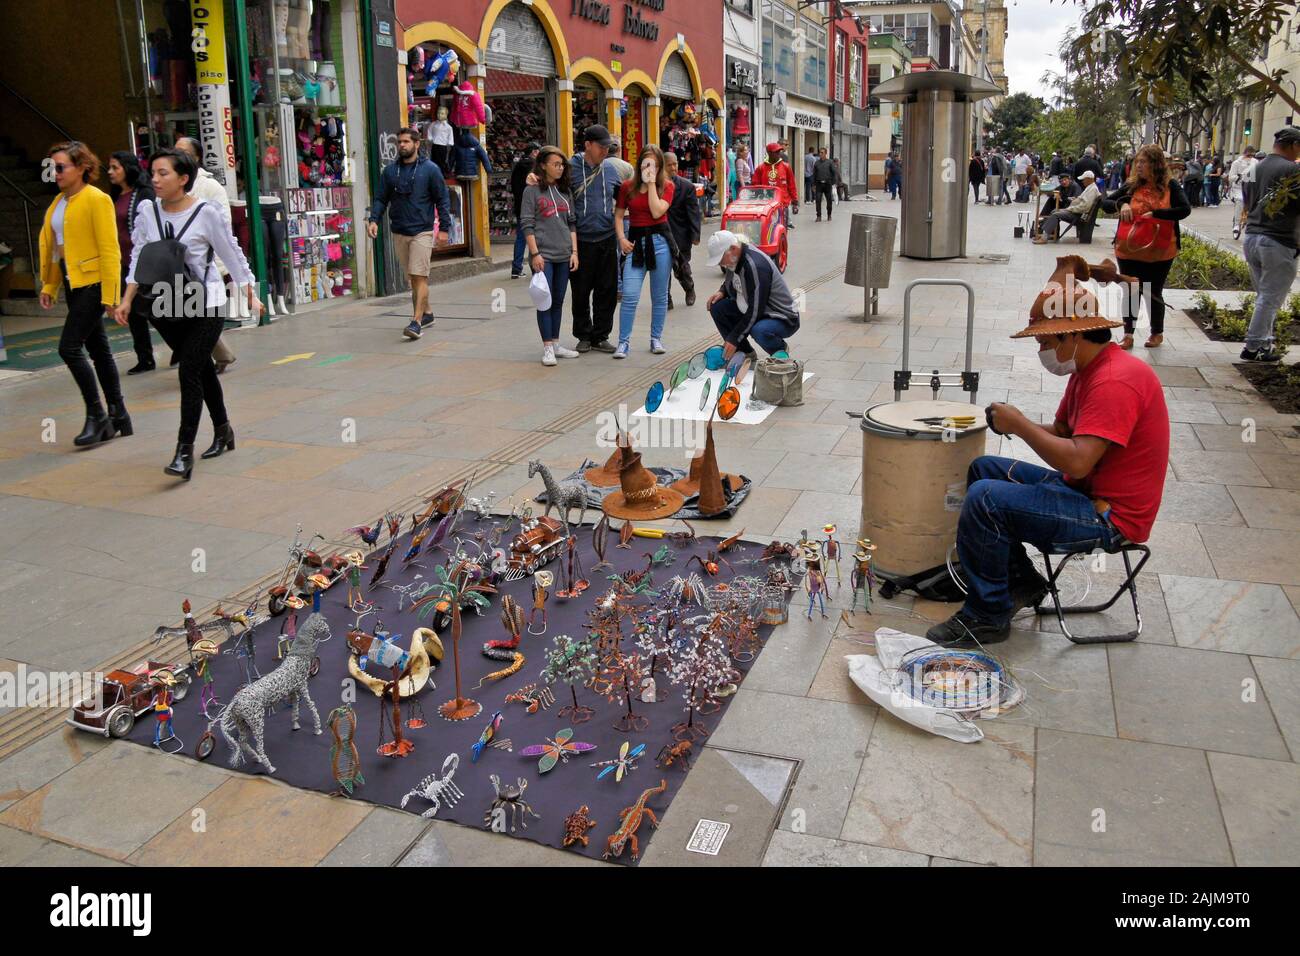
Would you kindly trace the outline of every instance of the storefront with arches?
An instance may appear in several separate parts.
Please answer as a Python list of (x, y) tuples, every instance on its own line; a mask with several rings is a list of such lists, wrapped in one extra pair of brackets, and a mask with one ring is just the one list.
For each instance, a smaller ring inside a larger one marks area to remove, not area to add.
[[(722, 134), (722, 86), (721, 23), (707, 5), (674, 0), (636, 0), (622, 5), (595, 0), (530, 0), (397, 0), (397, 22), (406, 25), (397, 38), (403, 122), (426, 129), (438, 120), (437, 107), (451, 103), (459, 91), (475, 93), (484, 106), (483, 121), (454, 129), (455, 153), (464, 158), (447, 181), (462, 195), (466, 242), (457, 254), (488, 255), (491, 241), (514, 237), (513, 204), (509, 188), (510, 169), (531, 142), (556, 145), (569, 154), (581, 147), (581, 131), (596, 121), (624, 140), (624, 156), (632, 163), (645, 143), (690, 145), (694, 169), (700, 169), (699, 158)], [(429, 90), (428, 63), (448, 50), (454, 51), (455, 59), (433, 92)], [(467, 156), (481, 146), (492, 169)], [(704, 170), (720, 177), (719, 164), (705, 159)], [(585, 52), (575, 60), (570, 50)]]

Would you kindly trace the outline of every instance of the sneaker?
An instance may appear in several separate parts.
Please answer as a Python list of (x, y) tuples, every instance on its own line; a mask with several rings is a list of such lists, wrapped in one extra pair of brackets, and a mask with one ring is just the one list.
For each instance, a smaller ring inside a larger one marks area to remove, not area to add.
[(613, 358), (618, 359), (625, 359), (629, 356), (630, 350), (630, 343), (621, 341), (613, 353)]
[(597, 351), (607, 353), (613, 353), (616, 351), (615, 346), (606, 339), (591, 342), (591, 349)]
[(1244, 361), (1266, 363), (1277, 362), (1281, 360), (1281, 355), (1271, 346), (1265, 348), (1254, 350), (1244, 347), (1240, 354), (1240, 358)]
[(541, 362), (545, 366), (555, 366), (557, 363), (556, 354), (553, 346), (549, 345), (544, 345)]
[(650, 341), (650, 351), (654, 354), (658, 355), (665, 354), (666, 350), (660, 340), (652, 338)]
[(511, 271), (509, 278), (514, 279), (522, 278), (525, 275), (521, 272)]
[(943, 647), (972, 647), (1002, 642), (1010, 636), (1010, 624), (996, 625), (979, 621), (969, 616), (962, 610), (944, 622), (936, 625), (927, 630), (926, 636), (929, 640)]
[(579, 353), (584, 353), (589, 352), (592, 348), (592, 344), (590, 341), (579, 339), (576, 344), (576, 351)]
[(421, 328), (427, 328), (432, 326), (435, 321), (434, 315), (430, 313), (425, 313), (421, 318), (420, 322)]
[(420, 324), (413, 320), (402, 332), (408, 339), (417, 340), (422, 337), (422, 329)]
[(1234, 240), (1239, 239), (1241, 231), (1241, 226), (1239, 222), (1233, 224), (1232, 232)]
[(554, 354), (559, 358), (575, 358), (579, 357), (579, 352), (559, 345), (558, 343), (553, 346)]

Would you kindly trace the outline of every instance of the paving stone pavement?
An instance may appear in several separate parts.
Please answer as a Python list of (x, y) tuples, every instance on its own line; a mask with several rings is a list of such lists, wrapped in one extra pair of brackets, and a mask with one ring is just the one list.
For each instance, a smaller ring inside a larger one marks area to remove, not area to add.
[[(985, 726), (987, 740), (967, 746), (923, 733), (879, 711), (847, 680), (844, 655), (866, 652), (876, 625), (920, 632), (952, 608), (900, 596), (842, 623), (843, 591), (832, 596), (829, 620), (807, 621), (797, 599), (788, 625), (775, 633), (651, 843), (646, 865), (1295, 864), (1300, 738), (1300, 439), (1296, 416), (1273, 413), (1233, 368), (1235, 347), (1206, 340), (1183, 313), (1170, 314), (1165, 348), (1136, 351), (1161, 377), (1172, 414), (1174, 449), (1151, 564), (1139, 582), (1145, 627), (1139, 642), (1105, 648), (1070, 645), (1051, 619), (1019, 615), (1011, 641), (997, 649), (1028, 686), (1025, 707)], [(222, 377), (239, 447), (178, 484), (162, 475), (177, 420), (175, 378), (164, 372), (124, 380), (137, 434), (79, 453), (70, 446), (82, 413), (64, 368), (0, 380), (0, 521), (8, 546), (0, 564), (0, 669), (90, 670), (141, 643), (158, 623), (176, 623), (183, 597), (203, 608), (280, 568), (296, 525), (333, 537), (473, 466), (494, 473), (476, 489), (518, 501), (538, 490), (525, 471), (533, 456), (565, 469), (604, 453), (594, 445), (599, 412), (639, 406), (650, 375), (671, 365), (648, 351), (643, 313), (626, 363), (596, 353), (542, 368), (525, 284), (495, 272), (434, 287), (436, 327), (414, 344), (400, 337), (402, 298), (356, 301), (228, 336), (240, 360)], [(5, 707), (0, 719), (0, 865), (246, 863), (345, 865), (562, 864), (578, 862), (555, 851), (356, 801), (339, 800), (71, 731), (52, 710), (47, 732), (14, 736), (32, 715)], [(876, 318), (862, 322), (862, 295), (838, 274), (852, 214), (898, 215), (898, 203), (856, 201), (829, 224), (798, 217), (788, 277), (808, 295), (795, 350), (815, 373), (802, 408), (777, 410), (763, 425), (718, 427), (721, 466), (750, 475), (756, 488), (738, 515), (707, 530), (788, 537), (833, 519), (847, 541), (858, 529), (862, 443), (848, 412), (892, 397), (891, 374), (902, 356), (902, 289), (914, 277), (963, 277), (977, 292), (973, 363), (984, 375), (979, 401), (1009, 400), (1036, 415), (1051, 416), (1065, 383), (1042, 372), (1030, 344), (1009, 341), (1060, 252), (1105, 256), (1111, 227), (1103, 223), (1092, 246), (1037, 247), (1012, 237), (1016, 208), (973, 208), (968, 258), (952, 263), (896, 260)], [(958, 367), (964, 346), (964, 307), (951, 290), (919, 289), (912, 299), (913, 368)], [(695, 250), (702, 304), (670, 313), (665, 344), (674, 352), (695, 347), (713, 331), (703, 304), (715, 277)], [(717, 860), (683, 850), (697, 818), (731, 821), (732, 835)], [(1034, 460), (1021, 443), (989, 436), (988, 451)], [(679, 464), (680, 450), (649, 448), (647, 464)], [(1090, 575), (1092, 589), (1114, 582), (1112, 569)], [(1124, 621), (1119, 607), (1091, 627)], [(47, 418), (57, 423), (55, 442), (43, 441)], [(504, 311), (492, 311), (494, 289), (504, 291)]]

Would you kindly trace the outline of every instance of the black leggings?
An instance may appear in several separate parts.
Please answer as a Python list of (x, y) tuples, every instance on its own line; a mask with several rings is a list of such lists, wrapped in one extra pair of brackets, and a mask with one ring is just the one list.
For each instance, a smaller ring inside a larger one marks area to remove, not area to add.
[(287, 254), (285, 216), (281, 203), (273, 203), (260, 205), (269, 268), (269, 282), (270, 292), (282, 296), (288, 295), (289, 289), (285, 258)]
[(1141, 300), (1146, 297), (1149, 312), (1152, 335), (1163, 334), (1166, 305), (1163, 296), (1164, 286), (1174, 261), (1148, 262), (1118, 258), (1120, 273), (1140, 279), (1140, 284), (1135, 294), (1131, 285), (1125, 286), (1127, 303), (1124, 325), (1125, 335), (1132, 335), (1135, 329)]
[(175, 320), (156, 318), (151, 321), (164, 340), (179, 357), (178, 373), (181, 393), (181, 416), (178, 438), (180, 444), (193, 444), (197, 434), (202, 407), (206, 404), (214, 429), (228, 422), (222, 387), (212, 359), (212, 352), (225, 324), (220, 314)]
[(977, 204), (979, 201), (979, 193), (982, 185), (982, 181), (971, 181), (970, 184), (974, 192), (974, 200)]
[[(149, 329), (148, 313), (144, 307), (144, 300), (137, 295), (129, 314), (128, 325), (133, 341), (133, 348), (139, 364), (152, 367), (155, 363), (153, 344)], [(122, 270), (122, 290), (125, 295), (126, 279), (129, 264), (124, 262)]]
[(65, 278), (64, 289), (68, 310), (58, 346), (58, 352), (72, 374), (79, 388), (88, 411), (102, 410), (100, 403), (100, 386), (105, 400), (111, 405), (122, 405), (122, 396), (119, 376), (103, 321), (104, 309), (101, 299), (101, 287), (99, 283), (72, 289)]

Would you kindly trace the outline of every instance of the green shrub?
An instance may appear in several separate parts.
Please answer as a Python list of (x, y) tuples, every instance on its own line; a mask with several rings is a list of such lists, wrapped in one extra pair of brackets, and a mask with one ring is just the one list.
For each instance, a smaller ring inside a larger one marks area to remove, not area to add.
[(1218, 309), (1217, 305), (1213, 298), (1206, 292), (1197, 292), (1193, 298), (1193, 309), (1199, 312), (1207, 319), (1213, 321)]
[(1235, 254), (1212, 244), (1204, 242), (1191, 235), (1183, 235), (1180, 254), (1175, 260), (1166, 285), (1170, 288), (1237, 290), (1251, 290), (1250, 273), (1245, 261)]
[(1219, 318), (1217, 325), (1220, 336), (1226, 341), (1244, 341), (1248, 324), (1248, 320), (1239, 316), (1223, 314)]
[(1255, 306), (1256, 297), (1254, 293), (1247, 293), (1242, 295), (1239, 307), (1239, 311), (1248, 319), (1253, 313)]

